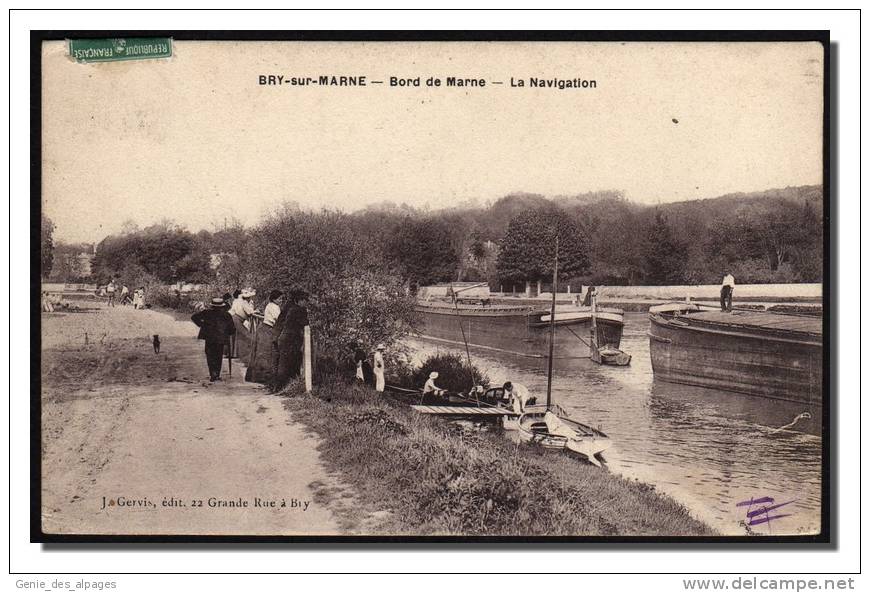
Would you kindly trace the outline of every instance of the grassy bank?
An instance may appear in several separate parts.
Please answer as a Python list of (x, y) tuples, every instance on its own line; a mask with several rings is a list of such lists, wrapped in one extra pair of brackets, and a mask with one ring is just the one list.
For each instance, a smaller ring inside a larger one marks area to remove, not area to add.
[(322, 437), (321, 454), (326, 463), (356, 489), (362, 505), (388, 511), (373, 529), (375, 534), (434, 535), (572, 535), (577, 536), (650, 535), (716, 535), (712, 529), (690, 517), (684, 507), (645, 484), (628, 481), (562, 454), (514, 443), (497, 432), (465, 431), (454, 424), (417, 414), (406, 405), (362, 387), (337, 382), (316, 387), (312, 394), (300, 394), (298, 386), (289, 387), (284, 403), (293, 416)]

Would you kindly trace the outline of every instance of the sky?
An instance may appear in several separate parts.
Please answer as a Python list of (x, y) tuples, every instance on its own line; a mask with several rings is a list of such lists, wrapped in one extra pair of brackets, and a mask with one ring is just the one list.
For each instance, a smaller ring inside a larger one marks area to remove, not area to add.
[[(661, 203), (822, 182), (823, 51), (816, 43), (345, 43), (177, 41), (171, 59), (82, 64), (70, 60), (64, 42), (47, 42), (43, 48), (43, 209), (56, 225), (55, 238), (66, 242), (98, 241), (130, 221), (141, 227), (169, 218), (193, 231), (214, 228), (233, 218), (251, 226), (287, 200), (306, 208), (338, 208), (349, 211), (386, 201), (436, 209), (470, 201), (487, 202), (518, 191), (554, 196), (613, 189), (640, 203)], [(258, 84), (260, 75), (315, 77), (323, 74), (361, 76), (386, 83), (354, 88)], [(596, 80), (596, 89), (529, 88), (529, 77)], [(447, 76), (486, 79), (484, 88), (446, 87)], [(389, 77), (420, 78), (421, 87), (390, 87)], [(441, 78), (441, 87), (425, 86), (429, 77)], [(525, 81), (526, 87), (511, 86), (511, 79)]]

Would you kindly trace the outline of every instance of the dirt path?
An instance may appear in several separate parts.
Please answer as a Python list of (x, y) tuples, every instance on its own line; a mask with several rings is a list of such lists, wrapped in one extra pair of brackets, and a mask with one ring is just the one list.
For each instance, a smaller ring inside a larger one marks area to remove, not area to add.
[[(266, 394), (260, 386), (243, 382), (244, 368), (234, 363), (233, 378), (209, 385), (202, 342), (195, 340), (195, 326), (158, 312), (100, 308), (91, 312), (44, 315), (43, 370), (43, 530), (48, 533), (103, 534), (339, 534), (339, 519), (317, 493), (326, 483), (347, 493), (347, 489), (323, 468), (316, 447), (319, 441), (291, 419), (278, 398)], [(154, 355), (149, 337), (158, 332), (162, 339), (161, 354)], [(84, 332), (89, 330), (89, 343), (84, 345)]]

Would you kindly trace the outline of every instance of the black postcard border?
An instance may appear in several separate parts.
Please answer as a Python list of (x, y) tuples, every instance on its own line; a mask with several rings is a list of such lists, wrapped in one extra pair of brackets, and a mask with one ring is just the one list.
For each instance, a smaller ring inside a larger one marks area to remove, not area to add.
[[(601, 544), (623, 544), (620, 549), (690, 549), (703, 542), (705, 550), (767, 549), (771, 551), (820, 549), (834, 551), (837, 547), (835, 527), (837, 512), (831, 505), (836, 470), (831, 464), (832, 409), (837, 408), (838, 376), (830, 371), (837, 358), (831, 347), (838, 312), (832, 310), (831, 281), (837, 281), (836, 258), (832, 258), (832, 184), (832, 118), (832, 50), (829, 31), (712, 31), (345, 31), (259, 31), (54, 30), (31, 31), (30, 42), (30, 172), (31, 254), (40, 253), (39, 222), (41, 215), (41, 42), (74, 38), (139, 37), (171, 37), (177, 40), (271, 41), (461, 42), (480, 41), (591, 42), (818, 42), (824, 47), (823, 178), (824, 221), (823, 323), (823, 379), (825, 404), (822, 411), (822, 479), (821, 530), (815, 535), (747, 537), (743, 536), (698, 537), (658, 536), (241, 536), (191, 535), (87, 535), (43, 533), (41, 525), (41, 316), (40, 312), (41, 276), (39, 265), (30, 265), (30, 341), (31, 355), (30, 374), (30, 541), (53, 550), (71, 550), (71, 544), (90, 544), (74, 547), (83, 550), (118, 550), (117, 546), (92, 544), (144, 544), (122, 547), (127, 550), (154, 550), (158, 542), (160, 549), (190, 550), (194, 548), (227, 550), (229, 546), (215, 546), (210, 544), (274, 544), (268, 548), (289, 549), (360, 549), (353, 544), (365, 543), (364, 549), (397, 549), (408, 543), (420, 544), (413, 549), (447, 550), (443, 544), (475, 544), (474, 549), (565, 549), (565, 543), (576, 549), (600, 549)], [(10, 435), (10, 496), (11, 500), (11, 439)], [(11, 534), (10, 530), (10, 567), (11, 571)], [(170, 544), (206, 544), (200, 546)]]

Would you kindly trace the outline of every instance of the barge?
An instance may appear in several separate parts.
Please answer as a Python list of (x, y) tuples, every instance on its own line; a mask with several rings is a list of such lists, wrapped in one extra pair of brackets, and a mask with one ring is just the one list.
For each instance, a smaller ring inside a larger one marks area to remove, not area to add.
[(751, 395), (821, 406), (823, 391), (823, 323), (821, 317), (775, 313), (766, 311), (741, 311), (723, 312), (715, 308), (688, 303), (675, 303), (652, 307), (649, 314), (650, 324), (649, 334), (651, 362), (655, 378), (667, 382), (712, 388)]
[[(547, 358), (551, 311), (534, 305), (512, 305), (493, 303), (465, 304), (420, 299), (415, 308), (422, 318), (421, 337), (462, 345), (466, 340), (469, 346), (535, 358)], [(593, 322), (592, 308), (567, 305), (555, 309), (555, 328), (557, 336), (554, 358), (589, 358)], [(622, 309), (597, 307), (596, 314), (597, 345), (619, 349), (624, 323)]]

